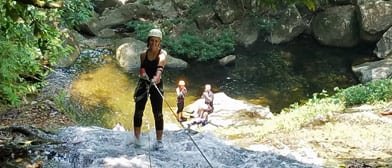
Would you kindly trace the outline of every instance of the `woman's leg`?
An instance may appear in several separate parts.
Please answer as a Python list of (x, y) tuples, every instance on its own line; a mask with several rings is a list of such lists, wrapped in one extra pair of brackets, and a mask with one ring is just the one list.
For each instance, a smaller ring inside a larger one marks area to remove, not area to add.
[(134, 134), (137, 139), (141, 138), (140, 137), (142, 123), (143, 113), (145, 109), (145, 107), (147, 100), (148, 97), (146, 96), (135, 103), (134, 122), (133, 120), (134, 130)]
[(164, 127), (164, 123), (162, 111), (163, 99), (161, 95), (162, 93), (163, 96), (163, 92), (162, 85), (161, 86), (157, 88), (161, 88), (160, 89), (161, 94), (159, 93), (155, 87), (152, 87), (150, 90), (150, 99), (154, 116), (156, 131), (156, 136), (157, 140), (162, 140), (162, 136)]

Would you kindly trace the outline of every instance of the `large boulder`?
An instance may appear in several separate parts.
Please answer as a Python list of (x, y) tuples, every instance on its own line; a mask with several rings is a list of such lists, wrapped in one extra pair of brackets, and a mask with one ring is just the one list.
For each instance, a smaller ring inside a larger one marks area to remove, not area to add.
[(65, 30), (61, 30), (64, 32), (64, 36), (65, 42), (73, 48), (72, 52), (68, 55), (63, 57), (58, 60), (57, 61), (55, 65), (57, 67), (68, 67), (72, 65), (74, 65), (73, 64), (79, 56), (81, 52), (81, 51), (77, 37), (78, 33), (74, 31), (67, 29), (63, 29)]
[(252, 18), (247, 18), (249, 17), (245, 18), (235, 21), (233, 25), (233, 28), (235, 32), (235, 36), (236, 42), (246, 47), (253, 44), (258, 38), (259, 36), (259, 29), (257, 25)]
[(181, 10), (186, 11), (190, 9), (191, 9), (192, 6), (198, 2), (200, 1), (196, 0), (172, 0), (172, 1), (174, 4), (176, 8)]
[(152, 3), (151, 7), (153, 10), (160, 11), (160, 13), (164, 16), (162, 17), (169, 18), (174, 18), (178, 16), (177, 9), (176, 11), (175, 5), (172, 1), (162, 0), (153, 0)]
[[(132, 38), (126, 38), (121, 40), (121, 42), (125, 42), (118, 46), (116, 50), (116, 58), (119, 63), (119, 64), (125, 71), (129, 72), (134, 70), (140, 67), (140, 53), (144, 51), (146, 46), (147, 45), (143, 42)], [(184, 61), (180, 59), (172, 57), (173, 56), (168, 55), (167, 58), (167, 62), (166, 67), (171, 68), (178, 68), (182, 69), (187, 67), (188, 66), (187, 62)], [(121, 44), (118, 41), (117, 44)]]
[(83, 32), (87, 32), (94, 35), (98, 36), (100, 31), (105, 28), (108, 28), (117, 25), (125, 24), (131, 20), (141, 18), (152, 18), (153, 14), (153, 12), (147, 8), (147, 6), (141, 4), (133, 3), (128, 3), (130, 4), (126, 4), (114, 9), (105, 11), (99, 18), (96, 14), (90, 21), (89, 21), (85, 24), (80, 26)]
[[(239, 124), (237, 115), (240, 113), (251, 113), (253, 119), (260, 120), (264, 119), (268, 119), (273, 117), (273, 115), (270, 111), (269, 107), (265, 107), (258, 105), (253, 104), (243, 101), (234, 99), (228, 96), (224, 92), (214, 93), (214, 112), (209, 115), (209, 121), (214, 124), (225, 127), (230, 126), (234, 126), (237, 124)], [(189, 111), (187, 112), (196, 111), (200, 106), (200, 105), (204, 103), (204, 99), (198, 99), (193, 103), (185, 107), (184, 111)]]
[(296, 37), (300, 34), (306, 29), (306, 25), (302, 18), (302, 17), (299, 12), (295, 6), (291, 6), (283, 13), (281, 15), (272, 29), (269, 36), (267, 38), (268, 41), (273, 44), (278, 44), (290, 41)]
[(374, 80), (381, 79), (385, 79), (391, 76), (392, 74), (392, 59), (387, 58), (389, 59), (385, 59), (373, 62), (369, 62), (355, 66), (351, 67), (353, 71), (362, 83), (366, 83)]
[(238, 4), (237, 2), (229, 0), (217, 0), (216, 3), (215, 7), (215, 11), (217, 14), (217, 15), (224, 25), (225, 24), (230, 24), (240, 16), (242, 11), (237, 4)]
[(199, 29), (204, 30), (211, 28), (217, 27), (220, 23), (216, 16), (216, 15), (215, 11), (211, 8), (208, 8), (207, 6), (207, 8), (198, 12), (195, 16), (195, 21)]
[(93, 0), (92, 2), (94, 5), (94, 9), (97, 13), (101, 14), (104, 10), (108, 8), (112, 8), (117, 6), (125, 4), (125, 2), (129, 3), (130, 2), (134, 2), (134, 0)]
[(379, 58), (392, 57), (392, 26), (383, 36), (380, 41), (378, 41), (376, 49), (375, 48), (374, 52)]
[(359, 5), (359, 17), (361, 28), (361, 39), (365, 40), (366, 41), (375, 42), (379, 40), (384, 32), (389, 29), (392, 25), (392, 1), (370, 1)]
[(356, 8), (352, 5), (348, 5), (344, 6), (340, 6), (328, 8), (324, 11), (317, 14), (313, 20), (311, 26), (313, 33), (314, 38), (320, 43), (324, 45), (330, 46), (341, 47), (351, 47), (356, 45), (359, 41), (359, 28), (355, 13)]

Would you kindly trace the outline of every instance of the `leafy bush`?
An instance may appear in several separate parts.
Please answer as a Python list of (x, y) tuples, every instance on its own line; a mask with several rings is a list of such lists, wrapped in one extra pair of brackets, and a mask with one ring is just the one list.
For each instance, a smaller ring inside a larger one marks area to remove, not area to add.
[[(191, 32), (184, 32), (179, 36), (175, 38), (170, 37), (164, 34), (163, 39), (162, 45), (168, 49), (170, 54), (181, 58), (202, 61), (206, 61), (211, 59), (215, 59), (223, 56), (234, 51), (234, 32), (230, 29), (224, 30), (219, 33), (215, 33), (215, 30), (210, 29), (203, 33), (203, 35), (198, 34), (193, 31)], [(155, 28), (154, 24), (150, 22), (136, 21), (132, 21), (127, 24), (128, 28), (134, 28), (136, 33), (136, 38), (142, 41), (145, 41), (147, 36), (150, 29)], [(162, 30), (163, 34), (167, 28), (168, 30), (171, 26), (165, 26), (165, 29)], [(174, 23), (179, 21), (173, 20)], [(165, 23), (166, 25), (169, 23)]]
[(63, 25), (66, 25), (70, 27), (81, 24), (82, 23), (88, 20), (92, 15), (93, 9), (93, 4), (89, 1), (91, 0), (67, 0), (69, 1), (65, 1), (64, 6), (61, 11), (60, 9), (60, 15), (62, 19), (63, 23)]
[[(75, 23), (79, 23), (79, 18), (86, 18), (85, 14), (88, 8), (83, 8), (79, 10), (77, 7), (83, 7), (88, 1), (81, 5), (79, 4), (80, 0), (71, 0), (65, 2), (65, 7), (60, 10), (39, 8), (33, 5), (24, 4), (23, 1), (4, 0), (0, 2), (0, 34), (3, 34), (0, 38), (0, 93), (0, 101), (9, 103), (15, 106), (20, 103), (20, 98), (27, 94), (36, 92), (42, 84), (43, 79), (47, 74), (49, 66), (56, 61), (59, 57), (68, 55), (72, 49), (68, 45), (64, 43), (63, 37), (63, 33), (58, 29), (59, 25), (60, 15), (62, 10), (70, 12), (76, 12), (67, 16), (76, 15), (84, 17), (70, 17), (66, 19), (67, 25), (71, 25)], [(68, 10), (71, 5), (74, 10)]]
[(377, 101), (383, 101), (390, 100), (392, 97), (392, 80), (390, 79), (384, 79), (382, 80), (378, 80), (370, 82), (366, 84), (361, 84), (347, 88), (342, 90), (338, 90), (338, 92), (336, 96), (341, 99), (344, 100), (346, 106), (350, 106), (355, 105), (366, 103), (373, 103)]
[(205, 61), (218, 58), (230, 53), (234, 52), (234, 34), (232, 30), (228, 29), (221, 32), (217, 34), (213, 33), (213, 30), (208, 30), (204, 35), (200, 35), (195, 33), (187, 32), (182, 34), (175, 39), (166, 39), (165, 43), (169, 51), (175, 55), (182, 58), (188, 59), (192, 59), (200, 61)]

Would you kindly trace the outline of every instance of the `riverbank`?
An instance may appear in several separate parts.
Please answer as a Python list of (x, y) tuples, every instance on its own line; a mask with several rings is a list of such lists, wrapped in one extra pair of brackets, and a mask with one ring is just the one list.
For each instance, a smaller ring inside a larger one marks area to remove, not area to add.
[[(301, 156), (312, 155), (325, 159), (322, 162), (325, 167), (392, 167), (392, 141), (390, 143), (392, 127), (392, 116), (381, 116), (379, 113), (392, 107), (392, 102), (369, 105), (362, 105), (346, 109), (341, 112), (331, 112), (327, 117), (303, 126), (299, 129), (290, 131), (284, 130), (276, 130), (265, 135), (259, 134), (259, 130), (264, 128), (263, 124), (254, 126), (247, 126), (214, 131), (214, 134), (236, 146), (243, 147), (251, 150), (258, 151), (261, 145), (270, 147), (274, 150), (285, 150), (288, 156), (303, 155)], [(53, 102), (47, 99), (33, 100), (19, 108), (13, 108), (6, 111), (2, 111), (0, 115), (0, 127), (16, 126), (31, 126), (51, 131), (61, 128), (77, 125), (77, 124), (55, 107)], [(285, 114), (281, 114), (266, 122), (276, 122), (280, 120), (284, 117), (291, 119)], [(240, 129), (254, 130), (253, 133)]]

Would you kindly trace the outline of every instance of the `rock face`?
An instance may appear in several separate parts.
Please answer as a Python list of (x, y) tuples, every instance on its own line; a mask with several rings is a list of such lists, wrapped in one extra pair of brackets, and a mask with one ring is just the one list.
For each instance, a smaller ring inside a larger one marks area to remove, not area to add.
[[(131, 38), (127, 38), (120, 41), (125, 42), (123, 43), (117, 47), (116, 52), (116, 59), (118, 60), (119, 64), (124, 70), (129, 71), (139, 68), (140, 64), (140, 53), (144, 51), (146, 49), (146, 45), (145, 43), (135, 39)], [(167, 57), (167, 62), (166, 67), (171, 68), (178, 68), (182, 69), (187, 67), (188, 66), (187, 62), (184, 61), (180, 59), (172, 57), (169, 54)]]
[(343, 6), (329, 8), (322, 12), (317, 14), (313, 20), (311, 24), (312, 29), (315, 39), (324, 45), (330, 46), (343, 47), (351, 47), (356, 45), (359, 41), (359, 30), (358, 23), (356, 19), (355, 10), (355, 6), (351, 5)]
[(125, 24), (126, 23), (133, 19), (142, 18), (151, 18), (153, 14), (150, 9), (149, 11), (147, 7), (147, 6), (139, 4), (133, 3), (128, 3), (130, 4), (126, 4), (114, 9), (105, 11), (101, 16), (97, 16), (92, 18), (85, 26), (82, 26), (83, 31), (88, 32), (94, 35), (98, 35), (101, 30), (115, 25)]
[(361, 28), (361, 38), (366, 41), (374, 42), (380, 39), (382, 33), (392, 26), (392, 1), (369, 1), (367, 2), (363, 2), (363, 3), (359, 5), (359, 17)]
[(392, 59), (387, 58), (389, 59), (384, 59), (379, 61), (371, 62), (369, 62), (355, 66), (352, 67), (353, 71), (358, 77), (362, 83), (366, 83), (371, 81), (374, 80), (381, 79), (385, 79), (391, 76), (392, 74)]
[(245, 18), (245, 19), (235, 21), (233, 25), (233, 28), (235, 32), (235, 35), (237, 43), (246, 47), (254, 43), (259, 37), (259, 28), (258, 28), (256, 23), (251, 20), (253, 19), (249, 18)]
[(233, 22), (235, 20), (241, 15), (241, 11), (240, 11), (238, 6), (236, 5), (239, 4), (234, 1), (224, 0), (217, 0), (216, 3), (215, 7), (215, 11), (217, 14), (217, 15), (224, 25), (225, 24), (229, 24)]
[[(232, 126), (238, 124), (238, 118), (234, 116), (240, 112), (245, 112), (252, 113), (255, 118), (260, 119), (267, 119), (273, 117), (273, 115), (270, 111), (269, 107), (265, 107), (248, 103), (228, 97), (225, 93), (221, 92), (214, 94), (214, 112), (209, 115), (209, 121), (213, 124), (226, 127), (227, 126)], [(184, 111), (197, 111), (200, 105), (204, 104), (204, 99), (199, 99), (185, 108)]]
[(76, 37), (77, 33), (73, 31), (66, 29), (67, 30), (63, 30), (63, 32), (66, 32), (65, 35), (66, 42), (73, 47), (73, 51), (68, 55), (62, 58), (61, 58), (57, 61), (55, 66), (58, 67), (68, 67), (72, 65), (76, 60), (79, 56), (81, 52), (79, 45), (79, 42), (78, 42)]
[(267, 39), (270, 43), (274, 44), (278, 44), (290, 41), (296, 37), (300, 34), (306, 29), (306, 25), (300, 14), (295, 6), (291, 6), (288, 10), (285, 11), (277, 22), (272, 29)]
[(219, 61), (220, 65), (224, 66), (229, 65), (231, 65), (235, 63), (236, 56), (234, 55), (231, 55), (227, 56), (223, 58), (222, 57)]
[(374, 51), (374, 52), (377, 56), (377, 57), (381, 58), (392, 57), (392, 26), (383, 36), (380, 41), (377, 42), (377, 47)]

